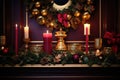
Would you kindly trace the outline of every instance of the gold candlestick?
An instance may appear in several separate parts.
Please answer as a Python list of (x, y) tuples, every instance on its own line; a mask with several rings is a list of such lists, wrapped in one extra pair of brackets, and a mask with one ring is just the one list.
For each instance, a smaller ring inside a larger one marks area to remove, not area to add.
[(95, 55), (97, 56), (101, 55), (100, 48), (101, 50), (102, 44), (102, 38), (96, 38), (95, 41), (95, 47), (96, 51)]
[(7, 36), (4, 35), (0, 36), (0, 48), (3, 50), (5, 47), (6, 41), (6, 37)]
[(28, 39), (24, 39), (25, 45), (25, 52), (28, 52), (28, 49), (29, 45), (28, 45), (30, 41), (29, 37)]
[(1, 36), (0, 37), (0, 46), (4, 46), (6, 43), (6, 37), (7, 36), (3, 35)]
[(64, 42), (64, 38), (67, 36), (65, 31), (64, 30), (63, 32), (61, 27), (59, 32), (58, 30), (55, 35), (58, 39), (57, 45), (56, 46), (56, 50), (67, 50), (67, 48)]

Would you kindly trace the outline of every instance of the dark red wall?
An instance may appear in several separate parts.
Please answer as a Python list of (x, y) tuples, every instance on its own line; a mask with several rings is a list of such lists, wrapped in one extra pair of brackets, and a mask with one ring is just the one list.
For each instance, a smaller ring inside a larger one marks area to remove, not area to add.
[[(6, 14), (6, 31), (7, 41), (7, 45), (14, 48), (14, 41), (15, 37), (14, 36), (14, 32), (15, 24), (18, 24), (19, 26), (19, 46), (23, 45), (23, 28), (25, 25), (25, 6), (23, 2), (25, 0), (5, 0), (6, 7), (5, 7), (6, 12), (5, 16)], [(117, 4), (118, 0), (102, 0), (102, 17), (101, 15), (102, 21), (101, 25), (102, 27), (102, 35), (103, 35), (105, 31), (111, 31), (116, 32), (118, 22), (117, 24)], [(89, 38), (90, 36), (90, 41), (92, 41), (96, 38), (99, 37), (99, 0), (95, 0), (95, 13), (93, 17), (91, 19), (89, 23), (91, 24), (91, 29), (90, 27), (91, 31), (90, 29), (91, 32)], [(29, 19), (30, 35), (31, 40), (36, 41), (42, 41), (42, 36), (43, 32), (47, 31), (45, 26), (41, 26), (34, 20), (36, 19)], [(66, 38), (67, 41), (84, 41), (85, 39), (85, 37), (83, 33), (84, 29), (83, 31), (83, 26), (82, 24), (76, 29), (78, 30), (69, 30), (71, 31), (67, 34), (68, 36)], [(53, 31), (53, 40), (57, 40), (56, 36), (55, 38), (54, 36), (56, 31)], [(2, 35), (2, 29), (0, 32)], [(2, 24), (2, 20), (0, 19), (1, 20), (1, 24)], [(107, 24), (107, 26), (104, 25)], [(2, 0), (1, 1), (2, 3)]]

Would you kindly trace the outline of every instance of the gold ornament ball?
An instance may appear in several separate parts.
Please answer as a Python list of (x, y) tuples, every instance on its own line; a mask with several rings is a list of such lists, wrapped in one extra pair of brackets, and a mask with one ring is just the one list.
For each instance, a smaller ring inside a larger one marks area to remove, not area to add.
[(41, 12), (42, 15), (45, 16), (47, 15), (47, 10), (45, 9), (44, 8)]
[(57, 28), (58, 25), (57, 24), (55, 20), (53, 20), (53, 24), (54, 24), (53, 28)]
[(88, 16), (86, 18), (87, 20), (90, 19), (91, 15), (89, 14), (85, 15)]
[(50, 22), (49, 26), (53, 28), (54, 26), (54, 22)]
[(35, 7), (39, 8), (40, 6), (40, 2), (37, 1), (35, 4)]
[(68, 27), (67, 25), (68, 29), (71, 25), (70, 22), (68, 22)]
[(75, 11), (74, 15), (75, 17), (79, 17), (80, 16), (80, 12), (79, 11)]
[(32, 14), (32, 15), (36, 15), (39, 14), (39, 10), (37, 9), (33, 9)]
[(86, 15), (83, 15), (82, 18), (85, 19), (86, 19)]
[(92, 1), (91, 0), (87, 0), (87, 3), (88, 5), (92, 3)]
[(41, 23), (41, 25), (45, 24), (46, 21), (45, 18), (41, 18), (39, 22), (40, 25)]
[(87, 12), (84, 13), (82, 18), (87, 20), (90, 19), (91, 15)]
[(69, 20), (73, 17), (69, 14), (67, 16), (68, 21)]

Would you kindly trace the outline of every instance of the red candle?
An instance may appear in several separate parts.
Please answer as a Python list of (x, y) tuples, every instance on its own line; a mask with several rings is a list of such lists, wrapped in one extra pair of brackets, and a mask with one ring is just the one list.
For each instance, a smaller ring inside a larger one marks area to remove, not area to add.
[(86, 27), (86, 54), (88, 54), (88, 39), (89, 41), (88, 32), (88, 27)]
[(17, 56), (18, 54), (18, 25), (16, 23), (15, 28), (15, 52)]
[(84, 23), (84, 35), (86, 35), (86, 54), (88, 54), (88, 44), (90, 32), (90, 24), (86, 23), (85, 25)]
[(52, 52), (52, 33), (50, 33), (49, 34), (48, 29), (46, 33), (43, 33), (43, 42), (44, 40), (43, 44), (43, 48), (46, 53), (51, 54)]

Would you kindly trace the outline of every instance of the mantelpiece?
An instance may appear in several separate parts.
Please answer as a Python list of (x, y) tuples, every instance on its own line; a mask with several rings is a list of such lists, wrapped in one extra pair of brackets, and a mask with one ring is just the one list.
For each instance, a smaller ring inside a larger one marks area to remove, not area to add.
[(85, 64), (69, 64), (63, 65), (59, 64), (55, 65), (41, 65), (37, 64), (33, 65), (28, 64), (22, 67), (20, 67), (16, 65), (16, 67), (0, 67), (0, 78), (5, 79), (13, 79), (17, 80), (15, 79), (30, 80), (41, 80), (39, 79), (46, 80), (62, 80), (60, 79), (65, 80), (89, 80), (87, 79), (92, 80), (116, 80), (120, 79), (119, 74), (120, 74), (119, 69), (120, 66), (105, 67), (101, 67), (98, 65), (93, 65), (93, 67), (89, 67)]
[[(92, 67), (88, 67), (88, 65), (84, 64), (71, 64), (74, 66), (67, 65), (67, 64), (63, 66), (62, 64), (58, 65), (52, 66), (54, 65), (49, 66), (38, 65), (40, 64), (30, 65), (28, 64), (22, 67), (19, 67), (17, 64), (16, 67), (10, 66), (12, 67), (5, 67), (0, 65), (0, 78), (14, 79), (18, 79), (18, 78), (23, 80), (23, 79), (27, 80), (31, 80), (35, 79), (40, 80), (40, 79), (49, 80), (47, 79), (52, 80), (56, 79), (59, 80), (63, 79), (64, 80), (68, 79), (71, 80), (79, 80), (77, 79), (84, 80), (104, 80), (109, 80), (113, 79), (117, 80), (118, 77), (120, 80), (119, 75), (120, 75), (119, 68), (120, 66), (113, 65), (113, 67), (109, 67), (105, 68), (98, 65), (93, 65)], [(8, 46), (13, 48), (14, 44), (13, 30), (13, 26), (14, 24), (19, 22), (20, 20), (20, 25), (23, 26), (24, 26), (24, 13), (23, 6), (21, 3), (24, 1), (22, 0), (10, 0), (10, 3), (7, 2), (7, 0), (3, 0), (6, 1), (6, 13), (10, 12), (9, 17), (6, 17), (6, 35), (8, 40), (7, 41)], [(102, 1), (102, 14), (100, 14), (102, 16), (99, 16), (100, 18), (102, 17), (102, 22), (100, 22), (98, 23), (102, 23), (98, 25), (102, 27), (99, 27), (102, 32), (98, 35), (104, 34), (104, 33), (107, 29), (108, 28), (115, 31), (117, 24), (117, 20), (115, 15), (117, 15), (117, 9), (115, 6), (117, 1), (117, 0), (115, 0), (116, 2), (115, 2), (112, 0), (100, 0), (98, 1)], [(20, 42), (21, 40), (20, 45), (23, 41), (23, 39), (21, 37)], [(98, 17), (99, 14), (100, 13), (97, 13), (96, 17)], [(111, 4), (115, 4), (115, 5), (111, 5)], [(37, 24), (34, 26), (33, 26), (34, 28)], [(98, 27), (97, 24), (96, 27)], [(22, 34), (19, 35), (22, 36)], [(81, 39), (82, 38), (78, 39), (81, 40)], [(11, 38), (12, 35), (12, 40)], [(112, 13), (111, 11), (112, 9)], [(120, 30), (119, 28), (118, 30)], [(1, 3), (2, 5), (2, 2)]]
[(63, 64), (65, 65), (61, 64), (48, 64), (44, 65), (38, 64), (26, 64), (21, 66), (18, 64), (17, 64), (13, 66), (5, 64), (3, 65), (0, 64), (0, 67), (29, 67), (33, 68), (31, 67), (36, 68), (80, 68), (87, 67), (85, 68), (89, 67), (93, 67), (94, 68), (99, 67), (103, 68), (101, 67), (109, 67), (107, 68), (112, 67), (112, 68), (115, 67), (120, 67), (120, 65), (119, 64), (115, 64), (108, 66), (104, 66), (96, 64), (94, 64), (91, 66), (90, 66), (87, 64)]
[[(82, 48), (83, 47), (85, 46), (85, 41), (65, 41), (65, 43), (68, 47), (70, 44), (80, 44)], [(38, 44), (39, 45), (43, 46), (43, 41), (30, 41), (30, 45), (34, 45), (33, 46)], [(94, 47), (94, 41), (89, 41), (89, 43), (90, 47)], [(52, 41), (53, 46), (55, 46), (57, 42), (58, 41)]]

